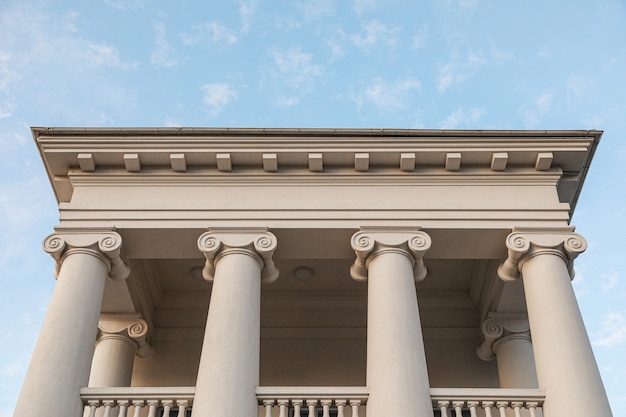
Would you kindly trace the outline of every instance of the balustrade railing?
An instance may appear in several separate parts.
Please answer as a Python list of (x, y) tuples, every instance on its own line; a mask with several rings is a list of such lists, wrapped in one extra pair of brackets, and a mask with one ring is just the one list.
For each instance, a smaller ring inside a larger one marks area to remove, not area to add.
[[(259, 417), (365, 417), (368, 395), (367, 387), (257, 387), (256, 392), (260, 408)], [(85, 415), (91, 417), (189, 417), (195, 393), (195, 387), (113, 387), (111, 388), (82, 388), (80, 394), (87, 411)], [(541, 410), (545, 397), (543, 390), (531, 389), (455, 388), (431, 388), (431, 397), (436, 416), (447, 417), (541, 417)]]
[(87, 417), (138, 417), (142, 416), (155, 417), (185, 417), (189, 415), (195, 393), (195, 387), (129, 387), (93, 388), (81, 388), (80, 394), (84, 404), (88, 410)]
[(481, 388), (431, 388), (431, 397), (434, 409), (438, 411), (442, 417), (483, 417), (522, 417), (526, 416), (535, 417), (540, 417), (545, 395), (544, 390), (534, 389), (503, 389)]
[(264, 409), (264, 417), (271, 417), (276, 415), (273, 410), (278, 408), (278, 417), (300, 417), (304, 415), (312, 417), (359, 417), (359, 410), (367, 404), (368, 392), (366, 387), (260, 387), (256, 389), (259, 403)]

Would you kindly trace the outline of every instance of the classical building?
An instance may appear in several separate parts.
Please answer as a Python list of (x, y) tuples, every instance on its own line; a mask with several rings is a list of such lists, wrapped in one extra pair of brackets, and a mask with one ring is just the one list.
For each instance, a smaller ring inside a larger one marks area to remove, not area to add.
[(238, 417), (267, 416), (518, 416), (573, 417), (612, 415), (571, 284), (574, 260), (587, 244), (569, 223), (601, 131), (473, 131), (369, 129), (32, 128), (59, 205), (60, 223), (42, 245), (56, 262), (56, 286), (16, 409), (15, 417), (148, 416)]

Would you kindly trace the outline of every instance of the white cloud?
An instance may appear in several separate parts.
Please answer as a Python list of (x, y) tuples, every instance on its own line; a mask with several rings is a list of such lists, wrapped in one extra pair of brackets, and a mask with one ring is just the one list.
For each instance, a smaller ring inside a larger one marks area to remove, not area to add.
[(474, 75), (474, 73), (486, 63), (486, 61), (481, 53), (468, 52), (466, 55), (455, 55), (445, 64), (439, 66), (437, 77), (437, 87), (439, 92), (444, 92), (453, 85), (461, 83), (470, 77)]
[(164, 67), (168, 68), (176, 66), (179, 62), (177, 60), (171, 57), (171, 48), (168, 41), (167, 42), (166, 31), (164, 25), (158, 23), (154, 25), (154, 27), (156, 33), (155, 38), (156, 46), (151, 53), (150, 62), (157, 67)]
[(102, 0), (106, 3), (119, 10), (123, 10), (134, 9), (138, 8), (143, 5), (143, 0)]
[(440, 128), (445, 129), (453, 129), (459, 127), (468, 127), (471, 125), (476, 125), (480, 121), (481, 117), (485, 114), (485, 110), (482, 108), (471, 108), (466, 111), (462, 108), (458, 108), (445, 118), (440, 124)]
[(368, 47), (379, 46), (391, 47), (397, 44), (397, 35), (400, 30), (400, 27), (389, 27), (375, 19), (361, 26), (363, 31), (351, 35), (350, 38), (356, 46), (367, 49)]
[(600, 278), (601, 278), (602, 282), (601, 285), (602, 289), (606, 291), (611, 289), (615, 287), (619, 282), (620, 278), (620, 276), (618, 272), (613, 272), (606, 274), (602, 274)]
[(332, 36), (326, 39), (325, 44), (330, 49), (331, 55), (330, 60), (331, 62), (345, 55), (346, 51), (345, 47), (346, 37), (345, 33), (341, 30), (336, 30)]
[(362, 14), (362, 13), (374, 10), (377, 6), (377, 0), (352, 0), (352, 8), (354, 12), (358, 14)]
[(220, 43), (230, 45), (237, 43), (239, 40), (239, 34), (234, 30), (225, 26), (220, 23), (215, 21), (207, 22), (200, 25), (194, 26), (191, 33), (182, 33), (180, 36), (183, 43), (187, 45), (194, 45), (206, 40), (215, 43)]
[(489, 50), (489, 56), (491, 61), (496, 64), (500, 65), (505, 63), (515, 58), (515, 55), (510, 51), (499, 48), (492, 40)]
[(13, 113), (14, 108), (14, 104), (10, 102), (6, 102), (0, 106), (0, 119), (6, 118), (10, 117)]
[(622, 314), (615, 312), (611, 312), (606, 315), (600, 326), (600, 331), (598, 336), (593, 341), (594, 345), (606, 348), (611, 348), (622, 344), (626, 339), (626, 319)]
[(298, 104), (303, 97), (313, 91), (315, 87), (316, 81), (324, 72), (324, 66), (314, 63), (313, 59), (313, 55), (302, 51), (299, 47), (286, 50), (272, 49), (269, 52), (274, 64), (267, 71), (272, 82), (278, 97), (278, 103), (283, 106), (292, 106)]
[(372, 105), (383, 111), (396, 111), (408, 109), (411, 101), (412, 94), (420, 91), (421, 87), (421, 83), (417, 78), (411, 77), (407, 77), (392, 81), (387, 81), (379, 77), (370, 81), (363, 92), (357, 95), (353, 95), (352, 100), (356, 102), (359, 107), (368, 104)]
[(554, 94), (551, 90), (546, 90), (534, 96), (533, 100), (531, 105), (522, 106), (519, 111), (523, 118), (526, 128), (531, 129), (536, 127), (539, 123), (541, 118), (551, 110)]
[(580, 76), (569, 76), (566, 81), (566, 87), (569, 93), (571, 93), (574, 97), (579, 98), (585, 96), (587, 92), (595, 88), (595, 82), (591, 79)]
[(317, 20), (324, 17), (329, 16), (334, 14), (335, 10), (335, 4), (334, 0), (307, 0), (298, 4), (298, 9), (300, 10), (305, 21), (310, 21)]
[(442, 0), (442, 3), (447, 10), (451, 12), (458, 13), (465, 13), (473, 11), (477, 7), (479, 0)]
[(131, 62), (126, 62), (121, 60), (119, 56), (119, 51), (113, 46), (103, 43), (96, 44), (94, 43), (88, 43), (86, 53), (90, 61), (97, 66), (103, 66), (115, 68), (128, 69), (136, 68), (138, 64)]
[(425, 46), (429, 36), (429, 26), (425, 24), (417, 31), (417, 32), (413, 38), (412, 43), (412, 47), (415, 49), (420, 49), (424, 47)]
[(237, 92), (229, 83), (214, 83), (212, 84), (204, 84), (201, 88), (203, 92), (203, 102), (209, 109), (209, 113), (211, 117), (216, 117), (222, 111), (224, 107), (237, 98)]
[(258, 0), (245, 0), (240, 2), (239, 9), (239, 14), (241, 21), (241, 33), (244, 34), (249, 31), (256, 14), (256, 10), (258, 5)]

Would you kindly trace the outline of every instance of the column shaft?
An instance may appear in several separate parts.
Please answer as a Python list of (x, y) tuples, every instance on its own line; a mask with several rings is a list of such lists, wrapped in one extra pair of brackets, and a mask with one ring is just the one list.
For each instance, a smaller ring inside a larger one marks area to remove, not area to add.
[(529, 320), (533, 341), (539, 386), (547, 391), (543, 414), (547, 417), (566, 416), (572, 417), (601, 416), (612, 416), (608, 401), (570, 280), (570, 274), (562, 256), (549, 252), (527, 258), (520, 266), (525, 288)]
[(409, 258), (404, 254), (390, 252), (377, 255), (370, 260), (368, 267), (368, 317), (367, 340), (367, 383), (370, 390), (367, 412), (370, 417), (399, 416), (433, 416), (430, 395), (430, 389), (418, 308), (412, 264)]
[(97, 331), (97, 327), (107, 271), (107, 265), (100, 257), (87, 251), (76, 251), (67, 255), (63, 261), (52, 297), (15, 411), (15, 417), (40, 417), (45, 415), (71, 417), (81, 416), (83, 408), (78, 389), (87, 385)]
[(133, 365), (136, 351), (137, 350), (135, 342), (129, 338), (119, 335), (114, 335), (103, 338), (99, 340), (95, 348), (89, 382), (89, 387), (129, 387), (131, 384)]
[(130, 387), (135, 356), (146, 360), (152, 355), (152, 349), (148, 342), (148, 324), (136, 313), (118, 313), (116, 314), (101, 314), (98, 328), (99, 332), (92, 363), (89, 383), (89, 387)]
[(526, 336), (511, 335), (513, 336), (507, 336), (497, 341), (494, 347), (497, 361), (500, 386), (502, 388), (538, 388), (537, 378), (535, 369), (536, 367), (533, 354), (533, 348), (530, 339)]
[(254, 257), (251, 253), (234, 252), (223, 254), (216, 264), (212, 292), (196, 386), (196, 394), (193, 410), (193, 417), (250, 417), (257, 415), (257, 402), (255, 390), (259, 381), (260, 329), (260, 289), (262, 265), (259, 258)]

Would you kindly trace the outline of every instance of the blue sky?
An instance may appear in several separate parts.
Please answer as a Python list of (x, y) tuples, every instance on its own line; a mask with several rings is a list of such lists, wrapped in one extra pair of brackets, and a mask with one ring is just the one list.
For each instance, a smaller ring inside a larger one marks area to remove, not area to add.
[(626, 268), (622, 259), (625, 232), (626, 186), (623, 182), (626, 153), (626, 2), (613, 0), (581, 1), (412, 0), (206, 1), (95, 0), (89, 1), (0, 0), (0, 162), (3, 168), (0, 191), (0, 417), (11, 415), (54, 284), (52, 259), (41, 250), (41, 241), (57, 223), (56, 203), (28, 127), (33, 126), (181, 126), (538, 129), (599, 129), (605, 131), (572, 222), (589, 241), (589, 250), (578, 258), (574, 284), (615, 415), (626, 409)]

